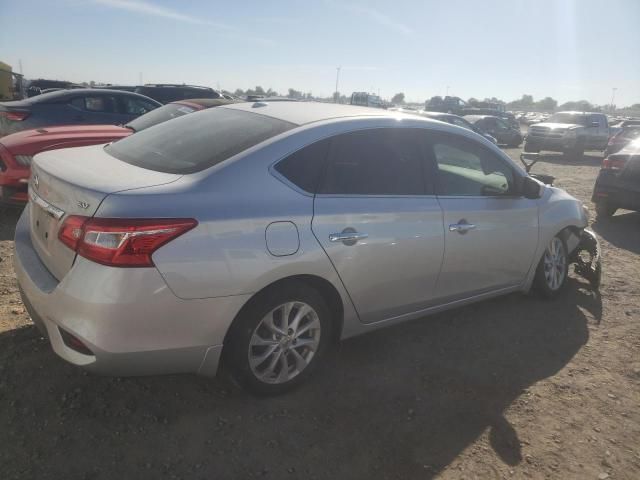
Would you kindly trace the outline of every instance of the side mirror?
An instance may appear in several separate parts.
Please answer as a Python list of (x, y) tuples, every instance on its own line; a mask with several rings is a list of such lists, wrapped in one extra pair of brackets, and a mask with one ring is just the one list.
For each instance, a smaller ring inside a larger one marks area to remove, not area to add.
[(522, 185), (522, 194), (525, 198), (532, 199), (536, 199), (541, 198), (543, 189), (543, 184), (542, 184), (533, 178), (529, 176), (524, 177)]

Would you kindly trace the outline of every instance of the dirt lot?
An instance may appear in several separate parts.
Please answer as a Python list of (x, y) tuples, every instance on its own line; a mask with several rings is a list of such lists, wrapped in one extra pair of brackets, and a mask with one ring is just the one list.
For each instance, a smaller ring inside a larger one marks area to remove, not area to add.
[[(579, 279), (572, 279), (565, 295), (551, 303), (518, 294), (384, 330), (345, 342), (312, 382), (290, 395), (271, 399), (255, 399), (220, 382), (188, 375), (150, 378), (107, 378), (88, 375), (57, 358), (31, 323), (20, 302), (11, 264), (12, 231), (17, 216), (2, 212), (0, 238), (0, 479), (148, 479), (167, 478), (199, 479), (290, 478), (319, 479), (470, 479), (479, 478), (638, 479), (640, 474), (640, 214), (621, 212), (609, 222), (593, 224), (604, 246), (605, 277), (599, 294)], [(560, 157), (551, 158), (535, 170), (558, 176), (557, 184), (587, 202), (601, 159), (593, 154), (570, 166)]]

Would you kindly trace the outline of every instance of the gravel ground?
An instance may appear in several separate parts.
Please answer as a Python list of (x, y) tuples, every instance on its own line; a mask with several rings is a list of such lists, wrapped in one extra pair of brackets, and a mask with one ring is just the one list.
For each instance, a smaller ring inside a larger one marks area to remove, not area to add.
[[(57, 358), (30, 321), (20, 301), (11, 264), (12, 237), (16, 213), (0, 212), (0, 479), (151, 479), (164, 478), (203, 479), (286, 478), (323, 479), (485, 479), (489, 478), (640, 479), (640, 214), (620, 211), (610, 222), (592, 224), (604, 244), (605, 276), (599, 294), (578, 278), (572, 278), (564, 296), (552, 302), (517, 294), (397, 326), (344, 342), (313, 381), (287, 396), (256, 400), (225, 383), (189, 375), (146, 378), (111, 378), (89, 375)], [(587, 202), (601, 158), (591, 154), (582, 161), (568, 165), (561, 157), (552, 157), (534, 170), (557, 176), (557, 184)]]

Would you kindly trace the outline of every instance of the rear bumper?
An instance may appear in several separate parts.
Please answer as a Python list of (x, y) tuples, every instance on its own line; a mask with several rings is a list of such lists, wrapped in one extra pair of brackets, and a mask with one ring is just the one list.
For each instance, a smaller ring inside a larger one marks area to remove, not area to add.
[[(126, 269), (104, 267), (79, 257), (72, 268), (60, 282), (45, 268), (34, 249), (30, 239), (28, 209), (25, 209), (16, 227), (14, 266), (25, 304), (36, 325), (45, 332), (56, 354), (67, 361), (97, 373), (112, 375), (141, 375), (191, 372), (212, 375), (216, 373), (226, 331), (248, 296), (236, 296), (190, 300), (180, 299), (173, 294), (156, 268)], [(61, 329), (77, 338), (91, 351), (91, 355), (81, 353), (64, 342)]]
[(627, 181), (624, 178), (607, 171), (601, 171), (596, 181), (592, 197), (592, 202), (597, 203), (605, 202), (625, 209), (640, 211), (640, 186), (637, 182)]

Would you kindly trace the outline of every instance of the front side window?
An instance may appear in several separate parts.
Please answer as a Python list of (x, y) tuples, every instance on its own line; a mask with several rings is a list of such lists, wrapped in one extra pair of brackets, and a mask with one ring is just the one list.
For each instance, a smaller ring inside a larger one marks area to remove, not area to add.
[(122, 113), (129, 115), (142, 115), (147, 113), (155, 109), (157, 105), (144, 100), (133, 97), (128, 96), (124, 96), (120, 98), (121, 103), (121, 107)]
[(465, 138), (451, 135), (439, 135), (432, 141), (433, 154), (437, 167), (437, 183), (436, 194), (444, 196), (497, 196), (514, 194), (515, 188), (515, 176), (512, 167), (483, 146)]
[(345, 195), (421, 195), (425, 193), (423, 165), (422, 131), (417, 129), (397, 128), (361, 130), (333, 137), (326, 172), (319, 193)]

